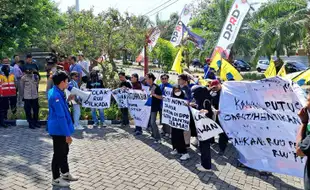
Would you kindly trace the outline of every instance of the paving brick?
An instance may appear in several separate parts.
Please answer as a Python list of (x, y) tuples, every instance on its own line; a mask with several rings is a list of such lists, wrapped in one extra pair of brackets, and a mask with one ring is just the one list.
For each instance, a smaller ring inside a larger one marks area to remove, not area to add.
[[(227, 190), (236, 189), (246, 189), (244, 190), (257, 189), (261, 190), (268, 189), (303, 189), (303, 182), (301, 178), (276, 174), (276, 175), (268, 177), (260, 176), (256, 171), (243, 168), (236, 168), (236, 158), (237, 154), (234, 148), (229, 144), (225, 157), (221, 157), (212, 151), (212, 162), (216, 169), (209, 172), (200, 172), (195, 169), (195, 164), (200, 161), (199, 155), (193, 151), (189, 151), (192, 158), (188, 161), (179, 162), (178, 157), (170, 156), (171, 146), (169, 141), (165, 142), (161, 145), (153, 146), (151, 139), (144, 137), (135, 138), (131, 133), (132, 129), (122, 129), (115, 126), (108, 126), (107, 128), (101, 129), (87, 129), (83, 131), (78, 131), (73, 137), (73, 143), (70, 147), (69, 160), (70, 170), (72, 174), (79, 177), (79, 181), (71, 183), (71, 189), (84, 190), (118, 189), (163, 190), (167, 189), (171, 190), (192, 189), (196, 190), (209, 189), (223, 189)], [(11, 127), (7, 129), (0, 128), (0, 189), (6, 190), (17, 189), (51, 189), (51, 173), (50, 164), (52, 157), (52, 141), (43, 128), (34, 130), (23, 127)], [(217, 145), (212, 145), (214, 149), (218, 150)], [(52, 190), (59, 190), (56, 187)]]

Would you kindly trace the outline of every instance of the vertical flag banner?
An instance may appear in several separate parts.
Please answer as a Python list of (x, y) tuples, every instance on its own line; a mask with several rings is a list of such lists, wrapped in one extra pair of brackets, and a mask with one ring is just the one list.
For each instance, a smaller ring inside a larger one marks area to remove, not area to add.
[(273, 58), (272, 60), (271, 58), (270, 63), (267, 69), (264, 73), (264, 74), (266, 78), (275, 77), (276, 75), (276, 69), (275, 64)]
[(279, 71), (277, 75), (283, 77), (287, 76), (286, 75), (285, 64), (283, 64), (283, 65)]
[(250, 6), (247, 0), (235, 0), (235, 1), (226, 19), (226, 21), (223, 27), (217, 44), (214, 51), (213, 55), (217, 52), (221, 53), (222, 57), (227, 59), (229, 56), (232, 47), (235, 41), (243, 21), (248, 12), (250, 8)]
[(213, 56), (212, 60), (210, 64), (210, 67), (214, 69), (215, 71), (219, 70), (219, 69), (221, 66), (221, 62), (222, 58), (220, 53), (218, 52), (216, 52), (214, 58)]
[[(160, 36), (161, 32), (159, 29), (159, 28), (156, 27), (153, 31), (149, 37), (148, 46), (149, 51), (151, 52), (155, 46)], [(136, 62), (142, 62), (144, 58), (144, 46), (141, 52), (137, 58), (136, 57)]]
[(237, 81), (241, 81), (243, 78), (236, 68), (234, 67), (228, 62), (224, 59), (222, 59), (222, 61), (220, 73), (220, 78), (225, 81), (233, 81), (231, 80)]
[(188, 5), (185, 5), (185, 6), (182, 11), (180, 15), (175, 28), (172, 34), (170, 42), (171, 42), (174, 47), (179, 45), (181, 42), (183, 35), (183, 31), (182, 27), (184, 23), (185, 27), (188, 24), (192, 14), (190, 10)]
[(298, 84), (300, 86), (301, 86), (305, 84), (310, 81), (310, 69), (307, 70), (303, 72), (299, 75), (292, 79), (292, 80)]
[(182, 58), (182, 53), (184, 48), (182, 47), (181, 47), (176, 57), (173, 65), (171, 70), (174, 71), (175, 71), (179, 74), (182, 74), (182, 64), (181, 66)]

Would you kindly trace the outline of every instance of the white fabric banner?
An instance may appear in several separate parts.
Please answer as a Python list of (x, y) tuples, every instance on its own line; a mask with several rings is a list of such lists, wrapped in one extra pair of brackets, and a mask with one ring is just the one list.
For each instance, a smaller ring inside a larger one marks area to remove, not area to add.
[(152, 52), (152, 51), (156, 44), (160, 36), (161, 32), (159, 29), (160, 28), (155, 28), (151, 35), (150, 34), (148, 46), (150, 52)]
[(204, 141), (216, 136), (223, 132), (222, 128), (213, 120), (207, 117), (206, 114), (207, 113), (202, 113), (199, 111), (193, 108), (191, 108), (195, 124), (197, 131), (197, 136), (199, 141)]
[(127, 98), (128, 94), (128, 89), (124, 88), (119, 88), (114, 90), (113, 89), (112, 94), (113, 96), (118, 105), (119, 108), (127, 108), (128, 106), (128, 102)]
[(189, 110), (187, 105), (187, 101), (175, 98), (169, 97), (165, 97), (164, 95), (163, 100), (162, 119), (162, 123), (164, 123), (170, 125), (171, 127), (189, 131), (190, 117), (190, 115)]
[[(83, 101), (82, 106), (85, 107), (101, 109), (108, 108), (110, 107), (111, 97), (111, 90), (109, 89), (92, 89), (90, 94), (89, 92), (89, 95), (87, 99), (82, 98), (84, 97), (83, 95), (81, 96)], [(82, 91), (81, 91), (83, 93), (87, 93)], [(71, 92), (72, 94), (72, 91)]]
[(296, 84), (288, 80), (279, 77), (275, 77), (258, 81), (229, 82), (225, 82), (221, 91), (220, 104), (220, 122), (224, 130), (234, 145), (240, 153), (240, 162), (249, 167), (262, 171), (266, 171), (302, 177), (304, 165), (307, 160), (296, 156), (295, 143), (297, 132), (300, 125), (300, 120), (297, 114), (301, 108), (305, 105), (305, 94), (301, 88)]
[(145, 104), (147, 101), (148, 97), (146, 92), (145, 91), (137, 90), (129, 90), (128, 93), (128, 105), (131, 116), (134, 118), (135, 125), (138, 126), (145, 128), (147, 128), (151, 111), (151, 107), (149, 106), (145, 106)]
[(179, 20), (177, 21), (175, 29), (172, 34), (170, 42), (171, 42), (174, 47), (179, 45), (181, 42), (183, 35), (183, 29), (182, 24), (183, 22), (186, 27), (189, 22), (192, 14), (188, 5), (185, 5), (179, 17)]
[(235, 1), (226, 19), (226, 21), (223, 27), (217, 44), (214, 52), (220, 52), (223, 58), (228, 58), (232, 47), (237, 37), (239, 31), (244, 19), (248, 12), (250, 8), (250, 4), (245, 0), (235, 0)]

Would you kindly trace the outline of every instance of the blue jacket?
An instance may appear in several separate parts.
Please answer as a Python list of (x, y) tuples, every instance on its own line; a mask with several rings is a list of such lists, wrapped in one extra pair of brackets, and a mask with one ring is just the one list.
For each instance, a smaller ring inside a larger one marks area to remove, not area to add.
[(73, 123), (70, 114), (68, 105), (66, 101), (64, 92), (60, 90), (57, 86), (53, 86), (53, 88), (49, 90), (48, 95), (49, 116), (48, 117), (48, 131), (50, 135), (63, 136), (67, 136), (65, 137), (71, 136), (71, 135), (74, 131)]
[(165, 84), (160, 84), (159, 86), (162, 92), (162, 95), (165, 95), (164, 87), (165, 89), (165, 87), (172, 88), (174, 87), (169, 83), (166, 84), (164, 85)]

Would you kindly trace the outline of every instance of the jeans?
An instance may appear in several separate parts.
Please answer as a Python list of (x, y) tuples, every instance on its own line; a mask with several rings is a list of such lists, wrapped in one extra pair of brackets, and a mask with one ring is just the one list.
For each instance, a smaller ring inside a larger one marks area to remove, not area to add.
[(68, 172), (69, 172), (68, 157), (69, 150), (69, 146), (66, 142), (66, 137), (64, 136), (52, 136), (53, 140), (53, 150), (54, 152), (52, 162), (52, 169), (53, 179), (56, 179), (60, 177), (60, 173), (59, 171), (61, 168), (61, 172), (64, 174)]
[(92, 114), (92, 118), (95, 124), (98, 124), (99, 122), (97, 118), (97, 110), (99, 110), (100, 122), (102, 122), (102, 124), (105, 120), (104, 115), (104, 111), (105, 110), (101, 109), (92, 108), (91, 110)]
[(74, 127), (76, 127), (80, 125), (79, 121), (80, 119), (81, 114), (80, 105), (78, 104), (73, 104), (73, 115)]
[(122, 113), (122, 124), (125, 125), (129, 125), (129, 119), (128, 112), (128, 108), (122, 108), (120, 109)]
[(161, 140), (161, 139), (158, 126), (157, 127), (156, 121), (157, 113), (159, 112), (151, 112), (149, 123), (149, 125), (151, 129), (152, 133), (152, 137), (156, 140)]

